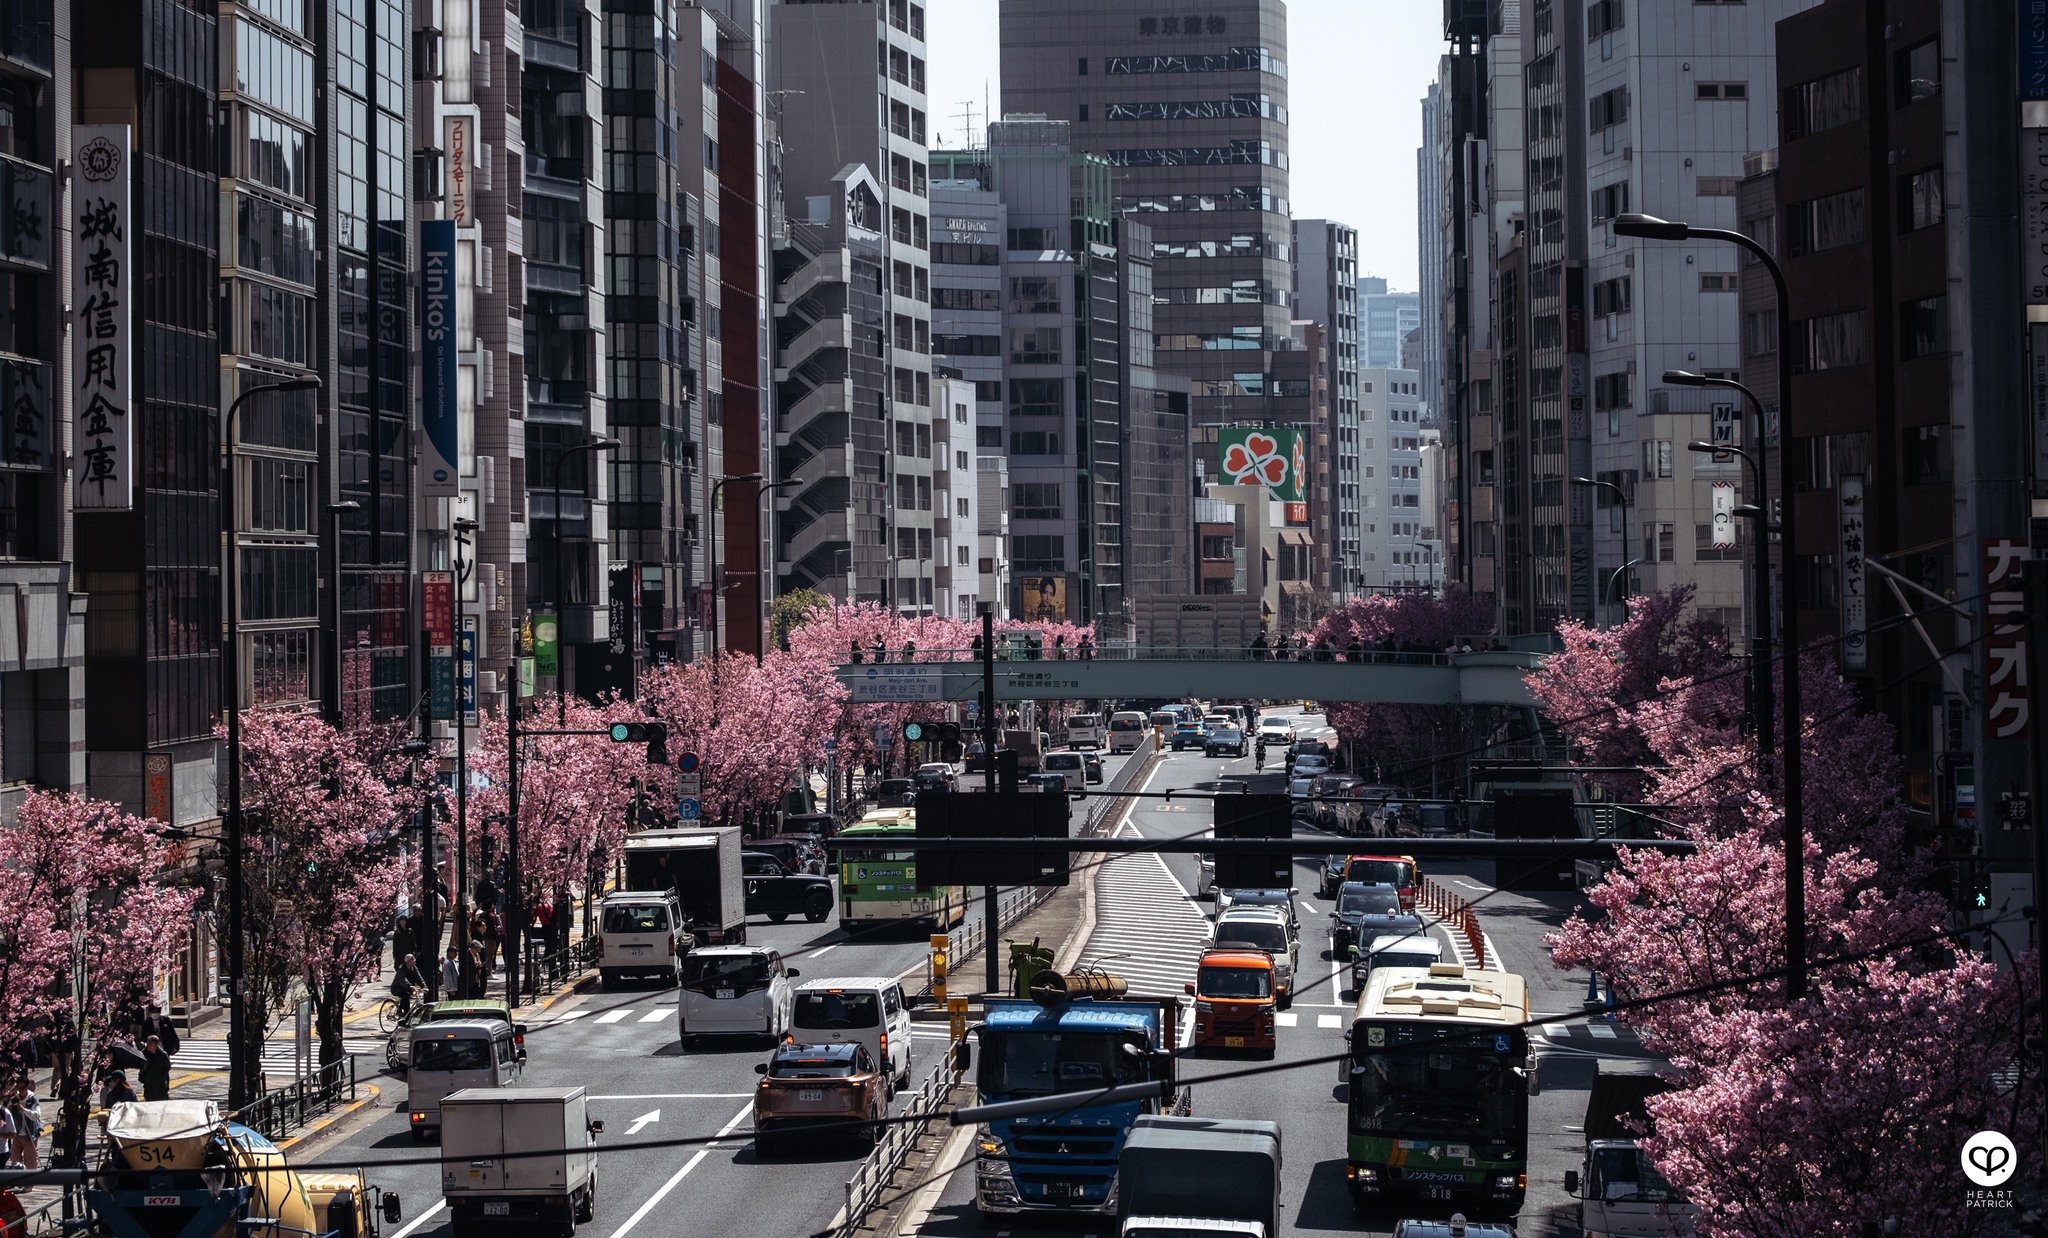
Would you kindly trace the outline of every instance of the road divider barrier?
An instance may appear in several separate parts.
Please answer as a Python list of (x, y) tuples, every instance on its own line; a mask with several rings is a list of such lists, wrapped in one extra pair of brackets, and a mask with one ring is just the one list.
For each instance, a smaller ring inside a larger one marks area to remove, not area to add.
[(1485, 937), (1471, 903), (1449, 891), (1431, 878), (1421, 877), (1416, 893), (1418, 909), (1436, 918), (1448, 931), (1458, 934), (1468, 946), (1476, 968), (1483, 969), (1489, 966)]
[(887, 1125), (873, 1150), (845, 1184), (845, 1206), (839, 1224), (830, 1231), (832, 1238), (850, 1238), (858, 1231), (867, 1214), (881, 1202), (884, 1193), (934, 1120), (943, 1120), (947, 1102), (962, 1076), (952, 1067), (951, 1054), (945, 1054), (904, 1109), (904, 1117), (912, 1120)]

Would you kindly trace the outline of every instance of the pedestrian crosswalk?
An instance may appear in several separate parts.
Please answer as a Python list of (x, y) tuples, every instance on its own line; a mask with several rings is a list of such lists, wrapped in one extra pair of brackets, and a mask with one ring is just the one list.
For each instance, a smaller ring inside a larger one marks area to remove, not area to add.
[[(1104, 863), (1098, 875), (1095, 900), (1096, 924), (1079, 959), (1081, 967), (1095, 967), (1127, 979), (1132, 994), (1148, 996), (1181, 995), (1185, 983), (1195, 978), (1196, 963), (1208, 939), (1209, 926), (1205, 915), (1191, 900), (1158, 854), (1139, 852), (1115, 856)], [(1126, 824), (1122, 836), (1135, 834)]]
[[(173, 1057), (173, 1071), (226, 1071), (229, 1067), (227, 1041), (186, 1039)], [(296, 1067), (294, 1047), (289, 1041), (273, 1041), (266, 1043), (262, 1064), (264, 1073), (273, 1077), (293, 1075)], [(384, 1044), (383, 1040), (345, 1037), (342, 1044), (348, 1055), (382, 1055)], [(317, 1066), (319, 1050), (317, 1039), (313, 1046), (314, 1060)]]
[[(1342, 1016), (1333, 1014), (1319, 1014), (1314, 1016), (1314, 1026), (1319, 1029), (1332, 1029), (1341, 1028), (1344, 1023)], [(1275, 1015), (1275, 1022), (1278, 1027), (1298, 1027), (1302, 1017), (1299, 1012), (1282, 1012)]]

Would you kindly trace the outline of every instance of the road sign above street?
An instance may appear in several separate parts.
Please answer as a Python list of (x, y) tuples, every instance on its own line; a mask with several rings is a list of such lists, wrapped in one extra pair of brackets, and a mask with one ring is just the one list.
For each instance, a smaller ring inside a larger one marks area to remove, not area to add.
[(944, 664), (881, 664), (858, 667), (848, 683), (851, 703), (906, 702), (938, 701), (945, 697)]
[(690, 774), (698, 771), (700, 764), (699, 755), (693, 752), (684, 752), (677, 759), (676, 765), (679, 772), (685, 774)]

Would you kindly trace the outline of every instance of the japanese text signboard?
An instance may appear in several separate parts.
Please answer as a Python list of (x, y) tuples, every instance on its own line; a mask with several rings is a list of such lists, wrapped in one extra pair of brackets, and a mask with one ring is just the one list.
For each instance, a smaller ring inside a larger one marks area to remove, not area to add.
[(1867, 667), (1868, 651), (1864, 478), (1859, 475), (1843, 475), (1838, 481), (1841, 540), (1840, 578), (1842, 622), (1841, 663), (1845, 670), (1863, 670)]
[(2024, 739), (2029, 720), (2028, 686), (2022, 566), (2030, 554), (2026, 543), (2010, 539), (1985, 539), (1983, 563), (1987, 621), (1991, 626), (1985, 636), (1984, 713), (1987, 738), (1998, 739)]
[(75, 318), (72, 333), (76, 506), (81, 509), (126, 510), (134, 505), (132, 458), (133, 357), (130, 306), (132, 285), (130, 195), (130, 125), (79, 125), (73, 127), (72, 289)]

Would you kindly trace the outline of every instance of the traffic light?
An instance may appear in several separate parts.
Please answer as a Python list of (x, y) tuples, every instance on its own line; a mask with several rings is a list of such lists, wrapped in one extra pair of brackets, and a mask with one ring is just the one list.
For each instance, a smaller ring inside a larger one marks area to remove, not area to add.
[(610, 739), (616, 743), (645, 743), (647, 748), (647, 763), (654, 765), (666, 765), (668, 760), (666, 746), (667, 730), (666, 723), (651, 721), (647, 722), (619, 722), (611, 724), (609, 732)]
[(962, 728), (956, 723), (946, 722), (938, 724), (936, 729), (940, 750), (940, 759), (949, 763), (961, 760), (964, 756), (964, 744), (962, 740)]
[(907, 743), (915, 743), (933, 737), (934, 724), (920, 721), (907, 721), (903, 726), (902, 731), (903, 737)]

